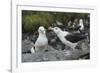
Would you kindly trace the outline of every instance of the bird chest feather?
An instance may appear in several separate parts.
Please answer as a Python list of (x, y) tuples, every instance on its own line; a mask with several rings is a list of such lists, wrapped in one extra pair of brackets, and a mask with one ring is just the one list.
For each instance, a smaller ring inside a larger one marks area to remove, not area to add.
[(39, 34), (39, 37), (36, 42), (35, 45), (36, 46), (44, 46), (48, 44), (48, 40), (47, 40), (46, 36), (42, 35), (40, 36)]

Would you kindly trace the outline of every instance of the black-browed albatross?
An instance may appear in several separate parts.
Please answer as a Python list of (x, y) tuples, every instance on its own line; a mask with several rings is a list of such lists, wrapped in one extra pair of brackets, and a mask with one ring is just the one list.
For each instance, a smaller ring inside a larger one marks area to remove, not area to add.
[(75, 48), (79, 41), (86, 38), (86, 35), (85, 35), (78, 33), (71, 33), (66, 31), (62, 31), (59, 27), (53, 27), (55, 28), (49, 27), (48, 29), (53, 31), (61, 41), (62, 43), (68, 46), (70, 46), (73, 50)]
[(46, 36), (46, 31), (44, 27), (42, 26), (40, 26), (38, 30), (39, 35), (34, 45), (34, 47), (32, 47), (31, 51), (33, 54), (35, 49), (36, 52), (41, 52), (47, 49), (48, 44), (48, 40)]

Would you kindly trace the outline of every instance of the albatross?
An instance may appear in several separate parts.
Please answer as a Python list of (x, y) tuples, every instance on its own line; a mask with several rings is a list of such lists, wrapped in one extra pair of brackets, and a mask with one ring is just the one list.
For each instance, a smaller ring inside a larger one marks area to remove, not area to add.
[(49, 27), (48, 29), (53, 31), (55, 33), (62, 43), (72, 48), (73, 50), (75, 48), (79, 41), (80, 41), (86, 38), (86, 35), (83, 35), (79, 33), (69, 33), (71, 32), (61, 30), (59, 27), (56, 27), (52, 28), (54, 27)]
[(79, 31), (85, 30), (84, 29), (83, 19), (80, 19), (79, 22), (79, 27), (80, 25)]
[(34, 47), (32, 47), (31, 51), (33, 54), (35, 49), (36, 52), (42, 52), (47, 49), (48, 41), (47, 37), (46, 36), (46, 31), (44, 27), (42, 26), (40, 26), (38, 30), (39, 35), (34, 45)]

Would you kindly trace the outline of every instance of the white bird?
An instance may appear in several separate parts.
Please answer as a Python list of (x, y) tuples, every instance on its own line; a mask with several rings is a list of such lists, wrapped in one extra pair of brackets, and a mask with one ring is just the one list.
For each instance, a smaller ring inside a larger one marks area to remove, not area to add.
[(68, 23), (69, 28), (70, 27), (72, 22), (70, 20)]
[(31, 53), (35, 53), (35, 48), (32, 46), (31, 50), (30, 48)]
[(57, 25), (62, 25), (64, 24), (56, 20)]
[[(47, 49), (48, 44), (48, 40), (46, 36), (46, 31), (44, 27), (42, 26), (40, 26), (38, 30), (39, 35), (35, 43), (34, 47), (33, 49), (32, 47), (31, 52), (34, 53), (34, 48), (35, 50), (37, 52), (41, 52)], [(32, 50), (33, 50), (33, 51), (32, 52)]]
[(83, 35), (82, 35), (79, 33), (71, 33), (66, 31), (62, 31), (59, 27), (53, 27), (55, 28), (50, 27), (47, 29), (54, 31), (57, 36), (61, 41), (62, 43), (72, 48), (73, 50), (75, 48), (79, 41), (85, 38), (87, 37)]
[(82, 26), (78, 29), (81, 31), (84, 30), (84, 26), (83, 21), (81, 18), (79, 21), (79, 26)]

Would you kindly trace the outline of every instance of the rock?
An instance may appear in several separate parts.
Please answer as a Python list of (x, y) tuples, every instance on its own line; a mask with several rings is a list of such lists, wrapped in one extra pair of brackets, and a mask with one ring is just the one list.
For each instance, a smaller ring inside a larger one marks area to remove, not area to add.
[(62, 46), (60, 45), (58, 45), (54, 48), (57, 50), (62, 50)]
[(34, 45), (33, 42), (29, 41), (31, 40), (26, 39), (24, 40), (22, 40), (22, 53), (26, 53), (31, 50), (31, 49)]
[(42, 52), (36, 52), (32, 54), (31, 53), (27, 53), (29, 50), (30, 52), (30, 49), (34, 46), (33, 42), (35, 42), (36, 38), (37, 40), (38, 34), (34, 34), (29, 36), (29, 38), (28, 40), (26, 36), (22, 41), (22, 62), (36, 62), (51, 61), (57, 61), (72, 60), (87, 59), (91, 58), (90, 57), (90, 48), (89, 44), (90, 45), (87, 40), (88, 39), (85, 39), (79, 42), (79, 43), (75, 49), (74, 50), (70, 47), (69, 46), (65, 46), (57, 37), (52, 31), (48, 31), (50, 32), (46, 32), (48, 33), (46, 34), (49, 41), (49, 45), (48, 45), (47, 49)]
[(30, 40), (34, 43), (35, 43), (38, 37), (38, 35), (36, 34), (32, 35), (30, 35)]
[(46, 52), (45, 55), (46, 58), (47, 56), (48, 60), (49, 61), (57, 61), (57, 59), (55, 53), (51, 52)]
[(70, 60), (71, 59), (70, 56), (71, 54), (67, 52), (59, 51), (55, 50), (55, 51), (44, 52), (40, 52), (32, 54), (23, 54), (22, 57), (22, 62), (36, 62), (49, 61), (57, 61)]
[(83, 39), (85, 40), (80, 41), (77, 46), (76, 49), (78, 48), (82, 50), (90, 49), (90, 45), (89, 47), (90, 44), (89, 44), (87, 39)]
[[(79, 59), (84, 59), (84, 58), (86, 59), (86, 58), (88, 58), (88, 55), (87, 55), (90, 52), (86, 50), (85, 51), (82, 51), (83, 50), (75, 49), (74, 51), (71, 51), (71, 50), (63, 50), (64, 51), (52, 50), (47, 52), (38, 52), (38, 53), (34, 53), (34, 54), (24, 54), (22, 55), (22, 62), (64, 61), (64, 60), (79, 60)], [(85, 54), (86, 54), (86, 55)], [(84, 55), (85, 55), (85, 56)]]
[(33, 62), (33, 58), (37, 57), (31, 54), (22, 54), (22, 62)]
[(23, 40), (27, 39), (28, 35), (28, 33), (23, 33), (22, 36), (22, 40)]

